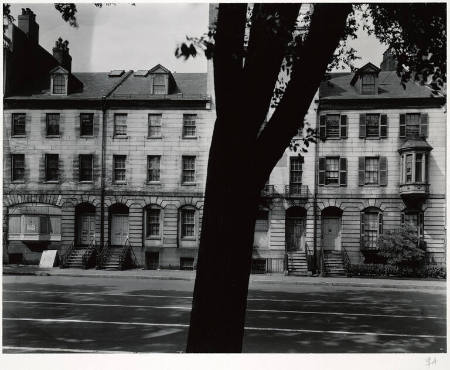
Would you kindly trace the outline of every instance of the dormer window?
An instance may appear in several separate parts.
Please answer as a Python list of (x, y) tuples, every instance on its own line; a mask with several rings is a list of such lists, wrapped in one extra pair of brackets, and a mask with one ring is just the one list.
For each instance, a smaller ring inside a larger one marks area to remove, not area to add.
[(59, 66), (52, 70), (50, 73), (51, 78), (50, 89), (52, 95), (67, 95), (68, 93), (68, 79), (69, 75), (67, 71), (63, 68)]
[(362, 76), (362, 80), (361, 93), (366, 95), (370, 95), (375, 94), (376, 80), (376, 76), (373, 74), (363, 74)]
[(355, 89), (359, 93), (363, 95), (374, 95), (378, 93), (378, 75), (381, 70), (370, 62), (365, 65), (355, 72), (355, 74), (350, 83)]
[(167, 82), (166, 76), (165, 74), (155, 74), (153, 77), (153, 94), (167, 94), (167, 87), (166, 80)]
[[(150, 93), (157, 95), (165, 95), (169, 94), (169, 90), (173, 91), (173, 78), (170, 71), (161, 65), (159, 64), (154, 67), (148, 71), (151, 79)], [(171, 81), (170, 86), (172, 87), (169, 87), (169, 81)]]

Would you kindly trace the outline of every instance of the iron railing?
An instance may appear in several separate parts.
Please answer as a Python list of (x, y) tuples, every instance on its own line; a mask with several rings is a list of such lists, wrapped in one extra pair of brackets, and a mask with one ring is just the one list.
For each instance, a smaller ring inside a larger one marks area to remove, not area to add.
[(61, 257), (61, 259), (60, 268), (64, 268), (67, 266), (67, 262), (70, 255), (74, 249), (75, 247), (75, 240), (73, 240), (69, 247)]
[(308, 245), (305, 245), (305, 251), (307, 263), (308, 269), (308, 271), (313, 271), (314, 267), (314, 255), (313, 251), (309, 249)]
[(132, 247), (129, 241), (129, 238), (127, 237), (122, 248), (119, 258), (120, 269), (123, 269), (125, 266), (128, 253), (130, 253), (130, 258), (132, 258), (133, 262), (136, 267), (138, 267), (137, 259), (134, 252)]
[(87, 269), (89, 266), (90, 262), (97, 251), (95, 241), (95, 236), (94, 236), (83, 254), (82, 259), (82, 263), (84, 268)]
[(319, 256), (320, 274), (321, 276), (325, 276), (326, 271), (325, 271), (324, 254), (323, 247), (321, 247), (319, 251)]
[(306, 185), (285, 185), (285, 197), (292, 198), (307, 198), (308, 196), (308, 186)]
[(265, 185), (263, 189), (261, 191), (261, 196), (264, 197), (271, 197), (275, 195), (275, 185)]
[(341, 251), (342, 258), (344, 269), (347, 273), (350, 271), (351, 262), (347, 252), (345, 248), (343, 247), (342, 246)]
[(105, 241), (103, 245), (97, 252), (97, 256), (96, 261), (97, 269), (101, 269), (102, 268), (109, 253), (109, 241)]

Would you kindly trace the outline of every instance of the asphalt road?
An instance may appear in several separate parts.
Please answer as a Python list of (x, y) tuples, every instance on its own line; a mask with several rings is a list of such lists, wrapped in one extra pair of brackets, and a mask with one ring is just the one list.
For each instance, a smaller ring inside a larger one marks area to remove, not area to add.
[[(18, 276), (3, 276), (3, 353), (138, 352), (183, 352), (186, 342), (193, 281), (105, 278)], [(363, 287), (339, 287), (312, 285), (252, 283), (250, 287), (244, 343), (244, 352), (251, 353), (428, 353), (438, 353), (446, 351), (445, 291), (439, 290), (428, 291), (422, 290), (379, 289)]]

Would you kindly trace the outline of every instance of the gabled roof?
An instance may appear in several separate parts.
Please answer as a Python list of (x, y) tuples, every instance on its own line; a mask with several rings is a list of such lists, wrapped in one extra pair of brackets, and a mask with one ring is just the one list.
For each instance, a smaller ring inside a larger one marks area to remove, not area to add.
[(380, 68), (369, 62), (356, 71), (355, 70), (354, 76), (350, 82), (352, 86), (353, 86), (361, 75), (365, 73), (375, 73), (378, 75), (381, 70)]
[(409, 139), (404, 142), (398, 151), (401, 152), (405, 151), (409, 149), (420, 149), (428, 151), (431, 151), (433, 148), (427, 141), (421, 138), (416, 138), (418, 139)]
[(49, 74), (53, 74), (57, 73), (62, 74), (69, 74), (69, 71), (68, 71), (64, 68), (60, 66), (57, 66), (55, 67), (49, 71)]
[(160, 64), (157, 64), (156, 66), (149, 70), (149, 73), (164, 73), (171, 74), (171, 72), (166, 68)]
[(331, 79), (321, 82), (319, 92), (319, 98), (322, 100), (333, 100), (346, 99), (371, 100), (407, 98), (432, 98), (433, 94), (429, 88), (417, 84), (410, 80), (403, 89), (400, 79), (394, 71), (380, 71), (378, 76), (379, 82), (379, 87), (378, 94), (372, 95), (362, 95), (350, 84), (354, 75), (351, 73), (334, 73), (330, 74)]

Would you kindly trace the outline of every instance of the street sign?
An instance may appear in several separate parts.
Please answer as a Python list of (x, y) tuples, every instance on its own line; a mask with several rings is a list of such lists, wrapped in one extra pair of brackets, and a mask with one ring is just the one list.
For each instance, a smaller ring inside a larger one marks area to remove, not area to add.
[(41, 257), (39, 265), (40, 268), (51, 268), (55, 266), (57, 251), (58, 250), (45, 250), (47, 251), (43, 251)]

